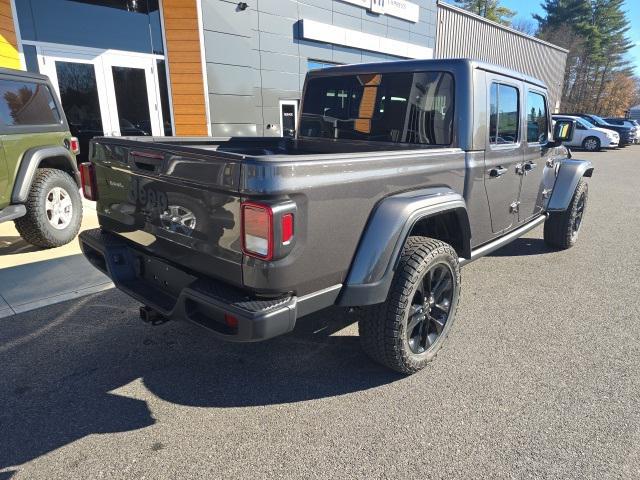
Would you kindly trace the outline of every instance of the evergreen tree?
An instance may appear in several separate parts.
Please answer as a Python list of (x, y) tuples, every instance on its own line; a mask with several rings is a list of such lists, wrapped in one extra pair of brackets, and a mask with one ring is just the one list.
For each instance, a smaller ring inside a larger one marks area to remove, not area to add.
[(510, 19), (514, 17), (515, 12), (501, 5), (499, 0), (455, 0), (456, 5), (469, 11), (493, 21), (506, 25), (510, 25)]
[(629, 22), (622, 7), (624, 0), (545, 0), (542, 5), (545, 15), (535, 17), (539, 24), (538, 36), (569, 50), (563, 87), (562, 101), (564, 110), (606, 114), (604, 105), (612, 102), (604, 102), (604, 95), (612, 91), (610, 83), (621, 81), (621, 75), (630, 76), (626, 54), (632, 46), (627, 34), (629, 30)]

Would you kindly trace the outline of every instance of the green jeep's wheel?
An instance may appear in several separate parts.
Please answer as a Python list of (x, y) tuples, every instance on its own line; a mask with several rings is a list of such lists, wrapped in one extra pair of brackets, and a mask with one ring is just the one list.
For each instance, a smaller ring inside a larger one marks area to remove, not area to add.
[(411, 374), (420, 370), (436, 356), (453, 324), (458, 303), (461, 280), (457, 253), (449, 244), (426, 237), (413, 236), (409, 238), (403, 250), (386, 302), (358, 309), (361, 344), (366, 353), (376, 361), (390, 368), (405, 374)]
[(57, 247), (69, 243), (78, 233), (82, 218), (82, 201), (75, 181), (65, 172), (55, 169), (44, 168), (37, 170), (29, 194), (26, 204), (27, 214), (15, 221), (16, 228), (24, 240), (36, 246), (46, 248)]
[(559, 249), (567, 249), (575, 245), (582, 223), (586, 209), (588, 197), (588, 184), (581, 178), (576, 188), (569, 206), (566, 211), (558, 212), (551, 212), (544, 225), (544, 240), (549, 246)]

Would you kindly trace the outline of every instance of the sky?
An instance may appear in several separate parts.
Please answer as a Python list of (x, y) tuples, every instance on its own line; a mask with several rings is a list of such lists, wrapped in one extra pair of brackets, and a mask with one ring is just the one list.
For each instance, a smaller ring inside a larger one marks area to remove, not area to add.
[[(635, 67), (636, 74), (640, 77), (640, 2), (637, 0), (626, 0), (625, 5), (631, 25), (631, 29), (628, 34), (635, 46), (628, 54), (630, 60)], [(542, 0), (501, 0), (501, 4), (517, 12), (516, 18), (520, 17), (530, 19), (532, 15), (537, 13), (541, 15), (544, 13), (541, 7)], [(632, 9), (632, 4), (635, 4), (635, 9)]]

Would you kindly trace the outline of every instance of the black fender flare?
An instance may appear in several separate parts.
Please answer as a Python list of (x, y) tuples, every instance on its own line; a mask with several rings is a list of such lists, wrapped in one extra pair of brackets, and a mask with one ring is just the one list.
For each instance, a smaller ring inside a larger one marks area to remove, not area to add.
[(469, 257), (471, 249), (470, 243), (471, 233), (465, 199), (458, 193), (445, 187), (437, 187), (408, 192), (388, 197), (379, 202), (370, 217), (357, 249), (341, 293), (336, 304), (344, 306), (356, 306), (376, 304), (385, 301), (400, 257), (400, 253), (414, 225), (420, 220), (446, 212), (455, 212), (465, 240), (462, 256)]
[(588, 161), (568, 159), (564, 159), (560, 163), (557, 173), (552, 193), (549, 199), (546, 210), (550, 212), (557, 211), (565, 211), (568, 207), (578, 183), (582, 176), (591, 177), (594, 169), (592, 163)]
[(27, 150), (23, 156), (15, 180), (11, 200), (11, 204), (20, 204), (25, 203), (28, 197), (30, 188), (37, 169), (43, 161), (54, 159), (56, 160), (54, 167), (69, 172), (73, 172), (72, 176), (80, 188), (80, 181), (78, 168), (74, 157), (69, 150), (62, 146), (45, 146), (43, 147), (37, 147)]

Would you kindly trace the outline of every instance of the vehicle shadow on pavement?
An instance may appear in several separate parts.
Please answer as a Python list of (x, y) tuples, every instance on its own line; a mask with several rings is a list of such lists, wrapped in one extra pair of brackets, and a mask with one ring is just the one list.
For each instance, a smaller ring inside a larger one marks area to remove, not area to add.
[(33, 252), (38, 251), (43, 249), (32, 245), (23, 240), (21, 237), (14, 237), (0, 236), (0, 256), (5, 255), (10, 255), (22, 253)]
[(0, 398), (0, 469), (21, 464), (91, 434), (129, 431), (146, 427), (156, 422), (145, 399), (156, 396), (163, 401), (189, 406), (216, 408), (248, 407), (304, 401), (345, 394), (384, 385), (404, 378), (371, 362), (362, 352), (355, 335), (330, 335), (352, 321), (344, 310), (332, 309), (300, 321), (301, 327), (291, 334), (265, 342), (250, 344), (236, 344), (221, 342), (196, 325), (174, 322), (155, 327), (144, 324), (137, 318), (138, 304), (116, 290), (111, 290), (73, 301), (4, 319), (0, 331), (0, 391), (5, 392)]
[(489, 254), (488, 256), (499, 257), (526, 256), (544, 254), (557, 252), (546, 244), (542, 238), (526, 238), (522, 237), (516, 239), (503, 247)]

